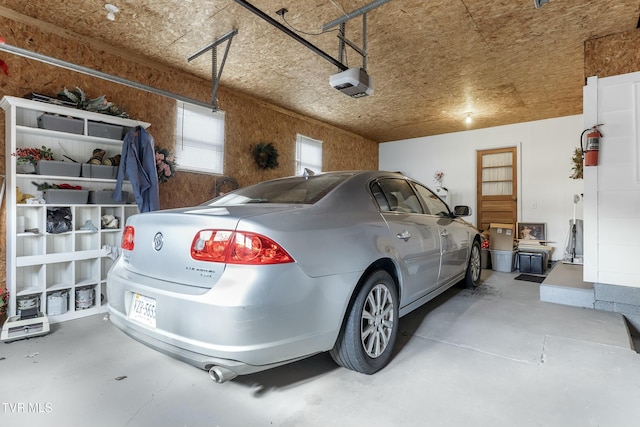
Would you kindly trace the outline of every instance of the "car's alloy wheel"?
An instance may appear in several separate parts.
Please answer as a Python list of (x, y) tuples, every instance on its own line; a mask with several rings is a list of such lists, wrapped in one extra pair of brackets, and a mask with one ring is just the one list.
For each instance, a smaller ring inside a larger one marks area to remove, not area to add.
[(362, 373), (371, 374), (383, 368), (389, 362), (396, 339), (398, 326), (398, 295), (394, 281), (386, 271), (378, 270), (368, 276), (352, 303), (347, 313), (342, 329), (334, 347), (330, 353), (334, 360), (342, 366)]
[(388, 346), (391, 335), (394, 328), (394, 306), (390, 291), (384, 284), (377, 284), (369, 293), (366, 298), (362, 312), (360, 332), (362, 345), (367, 355), (372, 358), (376, 358), (382, 355)]
[(465, 278), (465, 284), (467, 288), (473, 288), (477, 287), (480, 283), (481, 269), (481, 253), (480, 244), (476, 241), (472, 244), (470, 255), (469, 262)]

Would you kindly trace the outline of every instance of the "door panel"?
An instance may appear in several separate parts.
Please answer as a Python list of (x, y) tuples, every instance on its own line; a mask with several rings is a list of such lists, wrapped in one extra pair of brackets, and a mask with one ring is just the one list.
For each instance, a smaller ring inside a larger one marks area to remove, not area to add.
[(466, 228), (461, 228), (457, 221), (452, 218), (448, 206), (441, 200), (430, 190), (422, 185), (414, 184), (416, 190), (420, 196), (424, 204), (425, 213), (432, 216), (437, 226), (437, 231), (440, 241), (440, 249), (441, 257), (440, 272), (438, 278), (438, 286), (449, 282), (451, 278), (463, 273), (468, 256), (469, 238), (469, 234)]
[(372, 185), (372, 192), (380, 207), (381, 213), (387, 223), (391, 233), (391, 238), (400, 263), (402, 286), (401, 306), (409, 304), (437, 288), (441, 256), (439, 230), (436, 217), (426, 213), (413, 188), (406, 179), (382, 179)]
[(437, 287), (440, 267), (440, 239), (438, 235), (439, 229), (434, 217), (428, 215), (411, 213), (394, 213), (382, 213), (388, 225), (395, 243), (394, 247), (401, 262), (402, 276), (404, 278), (402, 300), (402, 305), (408, 304), (425, 295)]
[(443, 284), (452, 278), (464, 272), (466, 263), (469, 256), (470, 238), (470, 234), (467, 229), (462, 227), (454, 220), (447, 218), (440, 218), (438, 221), (442, 258), (439, 279), (439, 284)]
[(517, 150), (516, 147), (477, 151), (477, 228), (481, 230), (489, 229), (489, 223), (517, 223)]

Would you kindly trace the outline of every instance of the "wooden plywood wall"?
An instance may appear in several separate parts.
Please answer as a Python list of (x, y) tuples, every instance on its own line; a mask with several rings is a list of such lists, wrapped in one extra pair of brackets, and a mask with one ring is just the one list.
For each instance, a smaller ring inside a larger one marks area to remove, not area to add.
[(601, 78), (635, 72), (640, 70), (640, 29), (633, 30), (585, 41), (585, 77), (596, 76)]
[[(224, 173), (244, 186), (268, 179), (292, 175), (295, 171), (295, 144), (296, 132), (323, 141), (323, 170), (378, 169), (378, 148), (375, 142), (305, 117), (269, 105), (244, 94), (232, 92), (221, 86), (218, 92), (218, 103), (226, 116)], [(22, 96), (31, 92), (54, 95), (64, 88), (80, 87), (91, 97), (105, 95), (108, 100), (116, 103), (133, 118), (151, 123), (149, 131), (155, 139), (157, 146), (172, 149), (174, 141), (175, 101), (171, 99), (4, 52), (0, 52), (0, 58), (9, 66), (9, 75), (0, 74), (0, 96)], [(167, 68), (160, 65), (120, 56), (106, 49), (101, 51), (84, 44), (71, 34), (57, 31), (46, 31), (31, 24), (0, 17), (0, 26), (7, 44), (125, 78), (129, 80), (208, 103), (211, 96), (211, 83)], [(222, 177), (178, 171), (175, 178), (160, 186), (161, 209), (165, 209), (199, 204), (213, 197), (216, 182)], [(260, 142), (272, 142), (280, 153), (278, 169), (264, 170), (257, 167), (251, 155), (251, 147)], [(0, 174), (4, 174), (6, 162), (4, 132), (0, 132)], [(4, 287), (6, 273), (4, 255), (0, 261), (0, 289)], [(6, 234), (3, 226), (0, 232), (0, 244), (6, 248)], [(0, 114), (0, 129), (4, 129), (4, 114)], [(0, 213), (5, 224), (5, 203)]]

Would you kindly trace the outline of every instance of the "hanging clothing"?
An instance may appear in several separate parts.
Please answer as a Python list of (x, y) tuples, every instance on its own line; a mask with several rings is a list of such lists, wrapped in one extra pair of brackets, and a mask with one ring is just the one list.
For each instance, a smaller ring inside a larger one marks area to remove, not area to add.
[(123, 181), (127, 176), (132, 186), (133, 193), (140, 212), (147, 212), (154, 211), (159, 209), (159, 194), (158, 181), (155, 158), (154, 139), (144, 128), (138, 126), (126, 134), (123, 142), (116, 186), (114, 192), (114, 199), (117, 200), (121, 199)]

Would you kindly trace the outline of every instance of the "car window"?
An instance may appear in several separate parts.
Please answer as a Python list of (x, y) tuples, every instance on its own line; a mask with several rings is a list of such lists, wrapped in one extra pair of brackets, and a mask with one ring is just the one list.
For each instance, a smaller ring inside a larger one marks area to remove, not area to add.
[(424, 213), (421, 205), (415, 193), (407, 181), (403, 179), (393, 178), (387, 179), (380, 179), (371, 186), (372, 192), (379, 206), (381, 211), (394, 212), (417, 213)]
[(294, 177), (263, 182), (250, 186), (242, 188), (207, 202), (203, 205), (215, 206), (257, 203), (298, 204), (312, 204), (317, 202), (352, 174), (343, 174), (318, 175), (306, 177)]
[(432, 191), (425, 187), (419, 184), (414, 183), (416, 189), (419, 194), (426, 205), (426, 209), (430, 214), (439, 216), (446, 217), (450, 215), (448, 207), (444, 202), (435, 195)]

